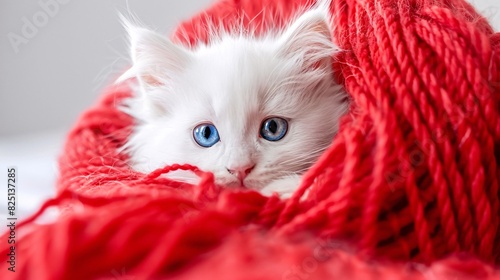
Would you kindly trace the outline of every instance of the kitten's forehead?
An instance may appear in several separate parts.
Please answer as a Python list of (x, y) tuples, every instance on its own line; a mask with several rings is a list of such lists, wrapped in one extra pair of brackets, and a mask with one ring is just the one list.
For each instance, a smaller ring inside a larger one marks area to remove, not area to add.
[(199, 73), (199, 86), (202, 87), (205, 94), (210, 96), (211, 104), (212, 108), (218, 119), (232, 120), (235, 126), (239, 126), (243, 127), (247, 125), (249, 120), (255, 119), (261, 110), (265, 89), (270, 82), (273, 68), (273, 57), (270, 52), (265, 50), (260, 43), (241, 40), (225, 41), (220, 44), (201, 50), (198, 55), (194, 66)]

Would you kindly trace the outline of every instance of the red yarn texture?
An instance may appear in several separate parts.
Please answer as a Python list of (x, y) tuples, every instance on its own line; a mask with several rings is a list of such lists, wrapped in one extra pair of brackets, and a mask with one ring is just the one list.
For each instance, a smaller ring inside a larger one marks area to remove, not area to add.
[[(350, 95), (352, 106), (331, 146), (303, 177), (302, 184), (291, 199), (281, 201), (277, 196), (266, 197), (252, 191), (224, 189), (214, 185), (213, 175), (187, 165), (168, 166), (149, 174), (134, 173), (127, 165), (127, 156), (118, 151), (131, 132), (132, 120), (115, 106), (132, 93), (126, 85), (111, 87), (97, 104), (82, 115), (69, 135), (60, 162), (59, 195), (45, 203), (38, 213), (17, 227), (16, 253), (18, 258), (15, 274), (7, 270), (9, 250), (2, 241), (0, 279), (370, 279), (500, 279), (500, 236), (500, 36), (466, 3), (460, 0), (332, 0), (333, 37), (342, 49), (334, 65), (339, 80)], [(209, 25), (229, 27), (240, 24), (258, 33), (272, 26), (283, 26), (301, 7), (310, 6), (312, 1), (260, 0), (223, 0), (180, 26), (174, 37), (176, 41), (188, 45), (207, 40)], [(201, 182), (195, 186), (166, 179), (159, 175), (175, 169), (191, 170), (200, 176)], [(34, 221), (48, 209), (56, 207), (63, 212), (54, 222), (41, 226)]]

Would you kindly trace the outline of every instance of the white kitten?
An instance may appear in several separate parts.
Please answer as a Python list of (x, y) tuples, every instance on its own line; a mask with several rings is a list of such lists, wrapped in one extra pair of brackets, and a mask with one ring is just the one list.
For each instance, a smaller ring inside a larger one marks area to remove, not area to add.
[[(132, 168), (142, 172), (150, 172), (165, 165), (187, 163), (214, 173), (217, 184), (228, 187), (242, 186), (258, 190), (265, 194), (276, 192), (283, 196), (289, 196), (298, 186), (300, 177), (329, 145), (338, 129), (338, 118), (346, 112), (347, 106), (342, 88), (334, 83), (331, 67), (331, 58), (337, 49), (332, 42), (327, 14), (320, 9), (305, 12), (280, 34), (268, 34), (259, 38), (248, 35), (226, 33), (211, 41), (209, 45), (200, 44), (193, 49), (174, 44), (163, 36), (149, 30), (128, 24), (127, 28), (131, 39), (131, 53), (133, 65), (119, 80), (135, 77), (139, 83), (136, 95), (126, 101), (124, 110), (136, 119), (137, 123), (131, 138), (124, 148), (130, 155)], [(173, 178), (190, 181), (191, 176), (179, 172)]]

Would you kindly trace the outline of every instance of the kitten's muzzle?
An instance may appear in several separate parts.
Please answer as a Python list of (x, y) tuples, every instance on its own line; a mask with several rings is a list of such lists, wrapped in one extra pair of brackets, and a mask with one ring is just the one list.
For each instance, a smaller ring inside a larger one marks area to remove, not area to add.
[(254, 168), (255, 166), (255, 164), (248, 164), (250, 165), (246, 165), (234, 168), (226, 168), (227, 171), (231, 174), (235, 176), (239, 179), (240, 183), (243, 184), (243, 181)]

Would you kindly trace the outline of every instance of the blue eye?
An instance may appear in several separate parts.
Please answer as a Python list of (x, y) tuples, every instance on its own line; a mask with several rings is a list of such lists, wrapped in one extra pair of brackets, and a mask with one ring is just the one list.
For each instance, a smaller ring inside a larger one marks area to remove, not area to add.
[(203, 147), (207, 148), (212, 146), (217, 143), (220, 139), (218, 132), (216, 128), (213, 124), (201, 124), (195, 127), (193, 131), (193, 137), (197, 144), (198, 144)]
[(273, 117), (268, 119), (267, 119), (262, 123), (260, 131), (260, 135), (265, 139), (269, 141), (278, 141), (282, 139), (285, 135), (287, 133), (288, 125), (287, 121), (285, 119), (277, 117)]

